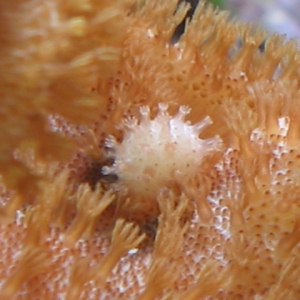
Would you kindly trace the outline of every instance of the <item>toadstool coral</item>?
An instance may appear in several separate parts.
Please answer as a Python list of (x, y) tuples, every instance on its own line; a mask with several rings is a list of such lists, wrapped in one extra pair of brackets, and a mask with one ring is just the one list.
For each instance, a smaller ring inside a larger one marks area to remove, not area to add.
[[(54, 63), (53, 56), (42, 56), (44, 64), (31, 66), (26, 59), (10, 59), (10, 70), (30, 70), (23, 75), (9, 71), (12, 86), (1, 73), (1, 95), (6, 106), (11, 98), (21, 122), (15, 128), (22, 129), (26, 109), (21, 104), (25, 100), (35, 99), (37, 105), (31, 109), (47, 127), (36, 128), (62, 139), (58, 149), (71, 145), (70, 157), (62, 162), (54, 152), (52, 144), (39, 133), (25, 145), (6, 131), (3, 135), (8, 141), (10, 159), (5, 166), (17, 170), (14, 159), (35, 179), (24, 179), (22, 188), (13, 189), (5, 183), (1, 184), (0, 261), (0, 299), (270, 299), (300, 299), (299, 193), (300, 159), (299, 140), (300, 62), (298, 45), (278, 35), (269, 36), (261, 29), (229, 20), (226, 12), (218, 11), (203, 2), (199, 4), (192, 19), (187, 21), (185, 31), (174, 45), (170, 42), (177, 27), (188, 12), (187, 4), (161, 0), (129, 1), (123, 6), (118, 2), (80, 0), (43, 2), (29, 0), (17, 3), (24, 7), (35, 7), (34, 15), (45, 27), (53, 24), (44, 15), (64, 16), (67, 20), (75, 14), (76, 18), (53, 35), (30, 39), (27, 45), (33, 52), (42, 44), (54, 42), (75, 27), (76, 40), (82, 47), (66, 38), (67, 50), (61, 54), (64, 62), (68, 62), (77, 49), (84, 57), (91, 57), (78, 70)], [(100, 39), (107, 46), (115, 46), (118, 54), (110, 65), (89, 56), (97, 43), (98, 10), (104, 32), (110, 32), (110, 22), (118, 18), (123, 26)], [(19, 15), (18, 7), (9, 7), (2, 1), (1, 14), (7, 18), (19, 16), (26, 38), (40, 29), (40, 23), (28, 23), (31, 12)], [(23, 49), (13, 24), (9, 23), (8, 40), (13, 41), (0, 50), (1, 62), (5, 63), (5, 52), (25, 58), (32, 52)], [(93, 101), (92, 109), (73, 111), (77, 93), (83, 94)], [(48, 110), (43, 98), (30, 98), (43, 91), (42, 95), (54, 95), (61, 106)], [(57, 73), (35, 72), (39, 66), (57, 67)], [(152, 158), (138, 149), (144, 142), (153, 152)], [(143, 174), (149, 163), (152, 168), (146, 183)], [(63, 89), (63, 82), (72, 82), (73, 90)], [(7, 183), (12, 173), (3, 170), (3, 178)], [(8, 109), (2, 113), (8, 118), (14, 114)], [(26, 140), (27, 126), (19, 137)], [(202, 127), (210, 123), (208, 116), (213, 123), (201, 132)], [(128, 172), (123, 168), (127, 163), (130, 168)], [(156, 135), (149, 134), (154, 126)], [(108, 10), (108, 14), (102, 13), (105, 6)], [(74, 104), (70, 109), (66, 103)]]

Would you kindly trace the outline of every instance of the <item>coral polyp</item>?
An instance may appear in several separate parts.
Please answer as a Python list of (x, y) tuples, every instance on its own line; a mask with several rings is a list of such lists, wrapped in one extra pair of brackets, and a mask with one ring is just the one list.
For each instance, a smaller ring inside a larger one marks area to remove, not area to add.
[(208, 139), (202, 139), (198, 137), (206, 127), (213, 123), (209, 116), (195, 124), (185, 120), (191, 109), (186, 106), (180, 106), (176, 116), (171, 116), (168, 112), (168, 105), (161, 102), (158, 106), (158, 112), (155, 118), (151, 119), (150, 114), (150, 109), (147, 105), (140, 108), (141, 120), (135, 118), (126, 119), (122, 124), (122, 128), (124, 135), (122, 142), (118, 143), (114, 137), (110, 136), (106, 142), (106, 146), (112, 150), (112, 154), (115, 159), (113, 166), (104, 168), (103, 172), (106, 174), (117, 174), (121, 186), (129, 191), (129, 193), (148, 200), (156, 198), (162, 186), (171, 186), (177, 184), (188, 178), (193, 178), (199, 171), (203, 159), (212, 152), (220, 150), (222, 143), (221, 139), (218, 135)]
[[(0, 42), (1, 88), (0, 205), (0, 300), (64, 299), (69, 300), (147, 300), (291, 300), (300, 299), (300, 57), (299, 44), (278, 35), (270, 35), (258, 28), (230, 20), (228, 12), (217, 10), (202, 0), (191, 18), (184, 22), (190, 8), (183, 0), (86, 0), (0, 1)], [(185, 23), (184, 33), (175, 41), (173, 37), (180, 23)]]

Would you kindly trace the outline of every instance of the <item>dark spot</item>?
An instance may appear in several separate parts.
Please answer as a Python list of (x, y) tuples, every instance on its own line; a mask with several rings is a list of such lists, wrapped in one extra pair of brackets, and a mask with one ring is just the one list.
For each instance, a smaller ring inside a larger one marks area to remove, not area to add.
[(158, 219), (156, 218), (147, 221), (141, 225), (141, 231), (147, 235), (154, 239), (156, 235), (158, 226)]
[(179, 4), (183, 2), (188, 2), (191, 6), (191, 7), (188, 12), (183, 21), (179, 24), (175, 30), (173, 35), (171, 39), (171, 43), (175, 43), (179, 40), (180, 36), (184, 33), (185, 28), (186, 20), (191, 18), (192, 17), (197, 6), (198, 0), (181, 0), (177, 2)]
[(87, 182), (94, 189), (96, 186), (98, 182), (102, 181), (105, 183), (112, 183), (117, 182), (118, 178), (117, 174), (103, 174), (103, 167), (106, 166), (111, 166), (113, 162), (112, 160), (107, 160), (103, 162), (97, 161), (91, 161), (85, 172), (84, 178), (84, 182)]

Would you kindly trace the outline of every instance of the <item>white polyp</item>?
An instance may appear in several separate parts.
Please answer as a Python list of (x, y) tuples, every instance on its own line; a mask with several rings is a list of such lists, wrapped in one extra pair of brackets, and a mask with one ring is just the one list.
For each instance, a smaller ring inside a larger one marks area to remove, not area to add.
[(148, 106), (142, 106), (140, 109), (140, 113), (142, 117), (142, 120), (149, 120), (150, 112), (150, 110)]
[(187, 106), (183, 105), (185, 106), (180, 106), (179, 111), (180, 112), (185, 115), (187, 115), (191, 112), (191, 108)]
[(159, 103), (158, 112), (154, 119), (150, 119), (150, 108), (141, 106), (140, 113), (142, 117), (142, 122), (130, 122), (130, 126), (123, 130), (124, 134), (122, 143), (117, 143), (114, 147), (115, 161), (113, 167), (102, 169), (105, 174), (113, 173), (118, 175), (119, 184), (123, 185), (133, 194), (138, 195), (146, 200), (155, 198), (160, 189), (165, 186), (170, 182), (178, 180), (178, 174), (182, 175), (184, 179), (195, 176), (199, 171), (199, 167), (206, 155), (214, 151), (220, 150), (221, 144), (221, 140), (218, 136), (204, 140), (199, 138), (199, 133), (213, 121), (208, 117), (194, 125), (184, 121), (184, 117), (191, 111), (187, 106), (181, 106), (177, 114), (173, 117), (167, 113), (168, 105), (164, 103)]
[(108, 148), (114, 148), (117, 144), (117, 142), (114, 136), (110, 135), (106, 138), (105, 142), (105, 146)]
[(199, 134), (207, 127), (213, 123), (210, 117), (208, 116), (206, 117), (201, 121), (193, 125), (193, 127), (196, 133), (197, 131), (197, 134)]
[(207, 153), (208, 152), (214, 151), (216, 148), (220, 148), (222, 144), (222, 140), (219, 136), (215, 136), (215, 137), (203, 140), (203, 147), (204, 147), (207, 149)]
[(174, 119), (176, 119), (178, 121), (184, 121), (185, 116), (189, 114), (191, 110), (188, 106), (180, 106), (178, 113), (175, 115)]
[(168, 109), (169, 105), (166, 103), (159, 103), (158, 105), (159, 109), (159, 113), (158, 115), (164, 116), (168, 113), (166, 113)]
[(123, 119), (123, 124), (122, 122), (123, 127), (130, 129), (134, 129), (137, 126), (138, 122), (136, 118), (132, 117), (128, 118), (127, 117), (124, 121)]

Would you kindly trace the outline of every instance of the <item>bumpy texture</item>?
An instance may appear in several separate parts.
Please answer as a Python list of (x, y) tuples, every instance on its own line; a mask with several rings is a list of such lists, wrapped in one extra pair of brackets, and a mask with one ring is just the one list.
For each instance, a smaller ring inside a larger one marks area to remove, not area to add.
[[(103, 174), (116, 174), (118, 177), (118, 190), (127, 189), (132, 196), (138, 199), (141, 203), (147, 199), (145, 206), (140, 208), (146, 213), (156, 210), (156, 199), (162, 187), (174, 186), (174, 182), (178, 184), (184, 193), (184, 183), (189, 179), (193, 179), (197, 174), (201, 168), (202, 161), (210, 154), (221, 149), (221, 140), (219, 137), (203, 140), (199, 138), (199, 134), (213, 121), (208, 117), (194, 125), (184, 121), (185, 116), (190, 112), (190, 108), (183, 106), (179, 107), (178, 113), (172, 118), (168, 113), (168, 105), (161, 103), (158, 106), (158, 113), (152, 120), (150, 117), (150, 109), (146, 106), (141, 107), (140, 111), (141, 117), (140, 121), (134, 118), (126, 119), (123, 123), (124, 136), (122, 141), (119, 145), (112, 135), (106, 141), (106, 147), (112, 151), (114, 162), (112, 167), (103, 167)], [(138, 186), (135, 182), (139, 182)]]
[[(227, 12), (218, 12), (204, 3), (200, 4), (182, 36), (175, 44), (170, 43), (176, 28), (188, 11), (187, 5), (177, 6), (177, 0), (133, 1), (122, 8), (116, 2), (97, 1), (121, 12), (124, 29), (119, 29), (120, 40), (103, 39), (119, 48), (119, 56), (109, 67), (96, 60), (81, 69), (68, 72), (58, 82), (63, 86), (65, 77), (73, 82), (74, 76), (79, 89), (88, 90), (97, 108), (89, 117), (90, 110), (82, 110), (84, 123), (76, 122), (78, 111), (72, 112), (63, 100), (73, 101), (74, 97), (55, 89), (58, 78), (49, 78), (49, 73), (39, 73), (49, 88), (47, 95), (54, 93), (61, 104), (61, 110), (42, 110), (48, 130), (62, 139), (61, 149), (72, 140), (72, 157), (62, 164), (56, 156), (46, 157), (52, 151), (42, 136), (36, 136), (36, 143), (46, 148), (44, 157), (32, 144), (13, 144), (13, 155), (28, 173), (40, 179), (36, 182), (39, 189), (32, 189), (32, 180), (25, 181), (25, 192), (11, 190), (3, 183), (0, 187), (0, 257), (0, 299), (94, 299), (175, 299), (196, 300), (277, 299), (292, 300), (300, 298), (299, 194), (300, 160), (299, 140), (300, 134), (300, 62), (298, 45), (277, 35), (269, 36), (263, 31), (227, 20)], [(94, 25), (96, 11), (83, 13), (97, 2), (85, 0), (47, 2), (60, 16), (65, 3), (79, 7), (78, 14)], [(13, 81), (23, 99), (30, 99), (40, 87), (36, 76)], [(84, 36), (82, 52), (89, 54), (97, 42), (94, 31)], [(36, 5), (35, 18), (47, 25), (49, 20), (44, 18), (45, 2), (28, 1), (28, 5)], [(149, 190), (145, 192), (144, 167), (157, 164), (152, 177), (147, 177)], [(14, 51), (19, 42), (7, 44), (5, 49), (28, 56), (28, 52)], [(145, 151), (136, 151), (144, 143), (153, 151), (152, 160)], [(2, 84), (3, 94), (16, 96), (9, 85)], [(91, 66), (95, 72), (87, 85), (85, 74)], [(21, 63), (11, 60), (12, 69), (24, 70)], [(34, 51), (43, 39), (28, 41)], [(59, 35), (46, 37), (44, 42), (50, 42)], [(132, 168), (129, 172), (121, 168), (126, 164)], [(23, 27), (23, 32), (32, 32), (30, 27)], [(30, 12), (19, 16), (21, 22)], [(23, 83), (34, 88), (25, 90)], [(153, 202), (156, 207), (149, 215)], [(16, 33), (9, 31), (11, 39)], [(61, 65), (55, 65), (62, 72)]]
[(119, 58), (119, 47), (123, 40), (121, 15), (129, 1), (114, 1), (113, 5), (109, 0), (42, 1), (18, 0), (13, 2), (1, 0), (0, 5), (0, 68), (1, 112), (0, 137), (5, 143), (0, 144), (0, 169), (7, 185), (21, 191), (24, 196), (30, 192), (26, 188), (29, 183), (32, 191), (36, 181), (14, 157), (13, 152), (15, 148), (24, 149), (30, 148), (35, 150), (35, 154), (46, 160), (62, 160), (74, 153), (74, 145), (71, 140), (62, 140), (60, 136), (52, 133), (47, 126), (47, 115), (57, 113), (74, 122), (87, 124), (98, 118), (101, 108), (100, 100), (90, 90), (98, 79), (109, 76), (111, 72), (116, 70)]

